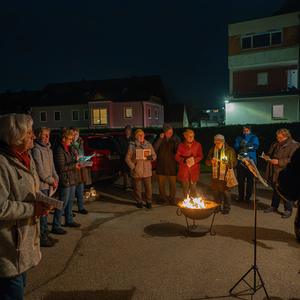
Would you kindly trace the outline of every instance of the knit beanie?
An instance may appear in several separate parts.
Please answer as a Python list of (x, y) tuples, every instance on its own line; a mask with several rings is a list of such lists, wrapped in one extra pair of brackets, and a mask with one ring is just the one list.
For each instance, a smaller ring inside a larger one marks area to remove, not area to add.
[(141, 129), (137, 129), (135, 132), (135, 136), (136, 138), (138, 134), (141, 134), (145, 135), (144, 131)]
[(223, 135), (219, 134), (218, 134), (214, 136), (214, 142), (218, 141), (221, 142), (225, 142), (225, 137)]
[(247, 124), (243, 126), (243, 129), (247, 128), (248, 129), (249, 129), (251, 133), (252, 129), (252, 128), (251, 124)]
[(171, 125), (167, 123), (164, 123), (163, 126), (163, 132), (165, 133), (170, 130), (173, 129)]
[(183, 134), (186, 140), (188, 136), (192, 134), (194, 135), (194, 131), (190, 129), (187, 129)]
[(125, 130), (129, 129), (132, 133), (132, 127), (129, 125), (128, 124), (125, 128)]

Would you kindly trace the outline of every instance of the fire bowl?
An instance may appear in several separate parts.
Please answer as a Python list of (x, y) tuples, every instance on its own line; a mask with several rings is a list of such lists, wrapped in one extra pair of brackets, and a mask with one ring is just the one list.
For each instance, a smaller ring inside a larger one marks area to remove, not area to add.
[(179, 206), (182, 213), (188, 218), (196, 220), (206, 219), (207, 218), (212, 214), (213, 214), (217, 206), (218, 208), (219, 204), (215, 203), (217, 202), (203, 200), (208, 207), (209, 208), (203, 208), (199, 209), (195, 208), (196, 209), (192, 208), (183, 207)]

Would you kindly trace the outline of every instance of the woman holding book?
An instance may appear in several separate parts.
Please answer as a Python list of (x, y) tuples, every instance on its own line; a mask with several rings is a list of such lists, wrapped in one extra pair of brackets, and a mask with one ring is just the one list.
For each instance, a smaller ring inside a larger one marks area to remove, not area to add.
[(202, 148), (201, 144), (194, 139), (194, 134), (193, 130), (187, 129), (184, 133), (185, 140), (181, 143), (178, 146), (177, 152), (174, 158), (179, 162), (179, 166), (178, 179), (182, 181), (183, 189), (183, 195), (186, 200), (189, 189), (190, 189), (190, 196), (197, 197), (196, 189), (200, 174), (200, 162), (203, 157)]
[(137, 129), (135, 132), (135, 141), (130, 143), (130, 144), (125, 160), (131, 171), (131, 176), (133, 183), (134, 193), (138, 208), (143, 208), (143, 204), (141, 194), (141, 181), (143, 180), (145, 188), (146, 208), (151, 209), (152, 207), (152, 190), (151, 185), (152, 167), (151, 162), (156, 160), (156, 154), (153, 148), (151, 143), (145, 139), (145, 135), (142, 129)]

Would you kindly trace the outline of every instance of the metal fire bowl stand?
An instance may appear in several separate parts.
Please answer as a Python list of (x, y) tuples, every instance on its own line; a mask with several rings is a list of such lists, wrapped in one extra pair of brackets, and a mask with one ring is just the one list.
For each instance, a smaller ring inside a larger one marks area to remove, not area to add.
[[(212, 236), (216, 236), (216, 232), (212, 232), (212, 228), (213, 224), (215, 218), (216, 210), (219, 206), (220, 205), (215, 204), (218, 205), (211, 208), (201, 209), (193, 209), (182, 207), (178, 207), (177, 211), (177, 215), (179, 216), (183, 214), (184, 214), (186, 220), (187, 228), (186, 237), (188, 237), (191, 231), (190, 228), (194, 228), (198, 227), (195, 224), (195, 220), (200, 220), (205, 219), (212, 215), (213, 214), (212, 222), (209, 230), (205, 231), (210, 233)], [(191, 227), (188, 223), (188, 218), (193, 220), (193, 224)]]

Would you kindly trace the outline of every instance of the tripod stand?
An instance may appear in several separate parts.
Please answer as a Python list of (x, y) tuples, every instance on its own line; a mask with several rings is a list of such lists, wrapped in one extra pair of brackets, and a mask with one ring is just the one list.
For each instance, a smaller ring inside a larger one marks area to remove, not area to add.
[[(257, 249), (257, 241), (256, 237), (257, 227), (257, 214), (256, 203), (257, 199), (256, 190), (256, 182), (260, 175), (258, 177), (257, 175), (258, 171), (256, 168), (256, 166), (250, 163), (253, 166), (249, 166), (245, 161), (246, 165), (255, 176), (253, 180), (254, 180), (254, 240), (253, 238), (254, 246), (254, 264), (229, 291), (230, 294), (236, 286), (241, 282), (244, 281), (249, 287), (253, 293), (254, 295), (259, 288), (263, 288), (267, 298), (269, 300), (269, 297), (266, 290), (264, 283), (256, 265)], [(250, 285), (245, 279), (245, 277), (253, 270), (254, 272), (254, 279), (253, 286)], [(257, 282), (257, 275), (261, 283), (257, 284)]]

